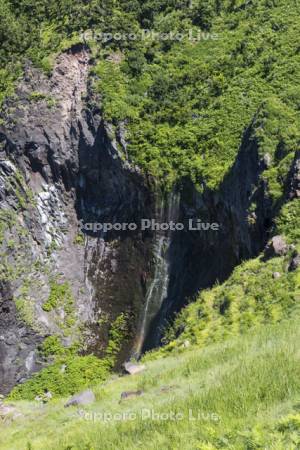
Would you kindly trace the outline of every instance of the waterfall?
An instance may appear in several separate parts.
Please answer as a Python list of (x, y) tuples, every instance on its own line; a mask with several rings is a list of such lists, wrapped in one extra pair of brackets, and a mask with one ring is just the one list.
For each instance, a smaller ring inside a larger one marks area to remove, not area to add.
[[(168, 230), (166, 231), (156, 231), (154, 247), (155, 268), (153, 279), (147, 291), (143, 310), (141, 316), (136, 339), (132, 354), (133, 358), (138, 358), (141, 354), (145, 340), (147, 336), (152, 319), (156, 316), (168, 294), (169, 276), (170, 263), (169, 256), (169, 249), (173, 231)], [(161, 223), (175, 221), (178, 219), (179, 207), (179, 202), (180, 198), (178, 193), (170, 192), (166, 204), (163, 198), (156, 212), (156, 219)]]

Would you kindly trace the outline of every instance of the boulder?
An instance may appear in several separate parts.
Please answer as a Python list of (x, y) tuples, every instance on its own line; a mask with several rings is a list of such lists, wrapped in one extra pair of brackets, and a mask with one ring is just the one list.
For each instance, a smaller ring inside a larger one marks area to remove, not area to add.
[(272, 276), (274, 278), (272, 279), (277, 279), (281, 277), (281, 274), (278, 272), (274, 272)]
[(139, 391), (125, 391), (121, 393), (121, 397), (120, 402), (123, 400), (124, 400), (137, 397), (143, 395), (143, 391), (141, 390), (137, 390)]
[(89, 390), (87, 390), (75, 395), (70, 399), (68, 401), (65, 405), (65, 407), (75, 406), (80, 405), (85, 405), (93, 403), (96, 400), (93, 391)]
[(1, 421), (4, 422), (13, 421), (23, 416), (22, 415), (13, 405), (8, 405), (0, 404), (0, 423)]
[(286, 255), (289, 249), (289, 247), (282, 236), (278, 235), (279, 236), (274, 236), (268, 243), (265, 249), (265, 257), (269, 258), (277, 256), (281, 256)]
[(132, 363), (130, 362), (126, 362), (124, 365), (125, 371), (131, 375), (137, 374), (145, 370), (146, 369), (145, 365), (141, 365)]
[(299, 266), (300, 268), (300, 255), (298, 254), (296, 255), (292, 258), (292, 259), (288, 268), (289, 271), (295, 271)]
[(191, 344), (189, 340), (185, 340), (183, 344), (183, 347), (186, 348), (190, 347)]

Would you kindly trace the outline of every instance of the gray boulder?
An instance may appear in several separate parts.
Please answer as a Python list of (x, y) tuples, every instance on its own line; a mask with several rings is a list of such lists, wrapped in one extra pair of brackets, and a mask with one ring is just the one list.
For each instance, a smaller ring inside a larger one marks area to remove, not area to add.
[(268, 243), (265, 249), (265, 255), (268, 259), (269, 258), (277, 256), (281, 256), (286, 255), (289, 249), (289, 247), (282, 236), (278, 235), (279, 236), (274, 236)]
[(272, 276), (273, 276), (273, 279), (277, 279), (281, 277), (281, 274), (278, 272), (274, 272)]
[(142, 390), (137, 390), (139, 391), (125, 391), (121, 393), (121, 398), (119, 402), (120, 403), (124, 400), (126, 400), (132, 398), (138, 397), (144, 394)]
[(125, 371), (131, 375), (137, 374), (145, 370), (146, 369), (145, 365), (136, 364), (131, 362), (126, 362), (124, 365)]
[(300, 255), (298, 254), (294, 256), (291, 261), (288, 269), (290, 271), (295, 271), (299, 266), (300, 268)]
[(93, 403), (96, 399), (94, 394), (91, 390), (87, 390), (75, 395), (70, 399), (68, 401), (65, 405), (65, 407), (75, 406), (80, 405), (85, 405)]

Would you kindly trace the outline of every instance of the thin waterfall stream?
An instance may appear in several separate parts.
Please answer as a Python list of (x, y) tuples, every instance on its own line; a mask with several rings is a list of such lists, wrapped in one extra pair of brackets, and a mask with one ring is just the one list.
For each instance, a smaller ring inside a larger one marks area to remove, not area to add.
[[(141, 315), (140, 324), (138, 329), (136, 341), (133, 348), (132, 357), (139, 358), (142, 352), (144, 343), (150, 328), (151, 322), (159, 311), (164, 301), (168, 294), (170, 268), (169, 249), (172, 238), (173, 231), (169, 229), (165, 231), (160, 230), (156, 231), (154, 249), (155, 267), (153, 279), (146, 293), (145, 304)], [(157, 210), (157, 218), (160, 223), (167, 223), (174, 222), (178, 219), (180, 195), (177, 192), (170, 193), (166, 203), (163, 198)]]

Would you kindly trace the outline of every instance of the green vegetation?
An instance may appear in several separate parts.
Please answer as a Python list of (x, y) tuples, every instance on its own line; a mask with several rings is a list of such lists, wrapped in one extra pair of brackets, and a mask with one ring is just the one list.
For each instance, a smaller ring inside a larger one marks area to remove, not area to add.
[(8, 190), (15, 196), (18, 202), (18, 208), (22, 210), (26, 210), (31, 206), (35, 205), (34, 195), (32, 191), (26, 184), (23, 176), (19, 170), (15, 170), (14, 174), (6, 178), (6, 186)]
[(59, 280), (55, 280), (51, 279), (49, 283), (50, 287), (50, 291), (49, 296), (45, 303), (41, 306), (43, 310), (48, 313), (52, 313), (53, 318), (56, 324), (59, 328), (62, 333), (65, 337), (73, 335), (73, 337), (81, 332), (78, 328), (78, 321), (76, 315), (75, 301), (73, 295), (72, 290), (68, 282), (60, 282)]
[(199, 187), (203, 182), (212, 188), (216, 188), (232, 165), (242, 141), (245, 129), (253, 122), (252, 138), (257, 141), (260, 154), (271, 153), (271, 166), (264, 176), (268, 182), (270, 194), (276, 202), (282, 194), (282, 185), (285, 178), (293, 155), (299, 142), (298, 73), (299, 64), (298, 45), (295, 37), (299, 30), (299, 23), (295, 21), (292, 12), (297, 10), (297, 6), (293, 0), (272, 2), (263, 1), (245, 2), (243, 8), (232, 2), (210, 2), (207, 9), (202, 2), (193, 2), (192, 7), (168, 10), (158, 16), (153, 23), (153, 30), (160, 32), (179, 31), (186, 34), (198, 25), (219, 37), (194, 43), (187, 38), (180, 42), (151, 40), (139, 42), (134, 49), (124, 49), (125, 59), (118, 64), (112, 60), (100, 61), (94, 72), (101, 79), (94, 84), (101, 97), (104, 116), (116, 125), (121, 119), (127, 122), (128, 153), (141, 167), (163, 180), (166, 186), (188, 175)]
[[(259, 448), (277, 450), (296, 449), (299, 445), (300, 426), (299, 419), (300, 370), (298, 344), (300, 336), (299, 316), (294, 319), (260, 329), (256, 332), (234, 337), (222, 343), (208, 345), (205, 349), (187, 350), (182, 354), (147, 363), (147, 369), (143, 374), (111, 380), (103, 385), (99, 383), (93, 388), (96, 395), (96, 403), (83, 407), (80, 416), (75, 409), (67, 410), (63, 409), (64, 399), (51, 402), (42, 409), (36, 403), (15, 401), (15, 406), (26, 416), (8, 426), (3, 425), (4, 430), (1, 434), (1, 449), (23, 448), (26, 443), (34, 450), (74, 449), (133, 450), (138, 448), (149, 449), (189, 450), (194, 449), (204, 450), (225, 449), (241, 450)], [(142, 396), (119, 403), (120, 396), (123, 391), (135, 391), (139, 389), (145, 391)], [(168, 414), (164, 420), (146, 419), (146, 411), (153, 410), (155, 414)], [(48, 385), (51, 391), (64, 383), (57, 371), (53, 379), (53, 385)], [(178, 421), (169, 418), (171, 413), (183, 415)], [(104, 413), (113, 415), (105, 422), (100, 418)], [(118, 420), (117, 414), (127, 414), (124, 420)], [(194, 421), (188, 417), (199, 418)]]
[(300, 242), (300, 199), (294, 199), (294, 200), (285, 204), (282, 208), (276, 220), (277, 230), (278, 234), (284, 234), (289, 242), (294, 244)]
[(40, 350), (40, 354), (45, 357), (49, 357), (54, 356), (65, 354), (68, 350), (61, 344), (61, 340), (59, 336), (53, 335), (52, 336), (48, 336), (43, 342), (39, 350)]
[[(299, 144), (300, 55), (298, 49), (299, 21), (295, 20), (299, 12), (299, 5), (293, 0), (211, 1), (153, 0), (135, 0), (127, 1), (93, 0), (88, 2), (54, 1), (27, 1), (2, 0), (0, 36), (3, 41), (0, 57), (0, 70), (6, 71), (9, 65), (20, 67), (25, 57), (49, 72), (55, 54), (83, 40), (81, 32), (89, 30), (90, 34), (86, 39), (93, 53), (95, 65), (92, 71), (94, 89), (98, 96), (103, 116), (117, 127), (122, 120), (126, 125), (129, 157), (147, 171), (158, 177), (167, 189), (175, 182), (189, 176), (199, 188), (203, 184), (216, 189), (235, 160), (237, 152), (243, 141), (244, 131), (252, 124), (252, 139), (257, 141), (261, 155), (269, 153), (272, 165), (263, 174), (274, 202), (278, 201), (282, 195), (284, 181), (293, 155)], [(13, 73), (20, 74), (16, 69), (3, 73), (2, 98), (12, 93)], [(182, 33), (182, 40), (158, 39), (158, 34), (171, 32)], [(105, 40), (95, 38), (102, 33), (109, 33), (113, 38)], [(151, 30), (154, 34), (142, 39), (142, 29)], [(116, 33), (124, 38), (114, 38)], [(137, 39), (129, 38), (134, 33)]]
[(79, 356), (71, 355), (71, 356), (59, 359), (55, 363), (44, 369), (25, 383), (19, 385), (14, 388), (9, 397), (12, 400), (18, 400), (22, 399), (33, 400), (37, 395), (41, 395), (47, 390), (51, 392), (54, 397), (60, 396), (64, 396), (75, 393), (79, 390), (103, 380), (107, 377), (108, 371), (108, 366), (106, 361), (101, 360), (92, 355), (84, 356)]
[(29, 98), (31, 101), (35, 101), (37, 102), (41, 100), (43, 100), (47, 98), (47, 95), (40, 92), (34, 91), (30, 94)]
[(1, 246), (6, 243), (6, 233), (9, 233), (16, 224), (17, 222), (17, 216), (15, 212), (10, 209), (1, 209), (0, 212), (0, 246)]
[[(260, 448), (278, 450), (299, 448), (300, 417), (299, 326), (300, 272), (286, 270), (296, 249), (300, 252), (300, 202), (297, 198), (282, 206), (288, 174), (300, 141), (300, 21), (295, 19), (299, 14), (300, 5), (294, 0), (119, 0), (63, 1), (51, 0), (0, 0), (0, 107), (10, 97), (28, 59), (50, 76), (56, 54), (84, 41), (91, 50), (94, 64), (91, 70), (89, 84), (94, 95), (90, 99), (117, 135), (121, 125), (126, 127), (127, 157), (155, 177), (166, 190), (188, 177), (199, 190), (205, 187), (216, 189), (230, 170), (241, 147), (247, 146), (266, 162), (260, 177), (265, 181), (274, 212), (279, 210), (274, 231), (296, 247), (285, 256), (264, 260), (261, 256), (238, 266), (226, 282), (199, 293), (198, 298), (180, 313), (164, 337), (165, 346), (144, 356), (148, 369), (141, 375), (110, 380), (104, 385), (128, 336), (128, 317), (122, 313), (110, 324), (107, 350), (102, 359), (81, 355), (74, 299), (70, 285), (55, 279), (50, 282), (50, 295), (41, 308), (55, 320), (61, 334), (48, 336), (39, 347), (40, 356), (52, 363), (26, 382), (15, 387), (9, 397), (26, 416), (0, 431), (2, 449), (24, 448), (24, 435), (31, 449), (164, 449), (177, 450), (251, 449)], [(13, 253), (22, 243), (18, 215), (34, 204), (34, 197), (20, 173), (16, 172), (8, 181), (6, 188), (15, 194), (17, 213), (0, 210), (0, 248)], [(85, 410), (87, 414), (103, 412), (136, 414), (138, 419), (95, 423), (64, 410), (62, 396), (67, 396), (90, 386), (96, 391), (97, 402)], [(35, 325), (34, 307), (28, 283), (24, 280), (24, 285), (15, 301), (20, 317), (34, 329)], [(30, 269), (18, 262), (14, 265), (7, 255), (1, 252), (0, 280), (24, 279)], [(156, 413), (183, 412), (183, 420), (141, 420), (142, 408), (152, 408)], [(139, 35), (146, 28), (157, 33), (183, 33), (181, 41), (155, 38), (131, 39), (129, 33)], [(126, 36), (101, 42), (94, 37), (84, 38), (81, 33), (88, 30)], [(30, 401), (42, 394), (48, 389), (56, 399), (42, 410)], [(33, 102), (44, 102), (52, 109), (56, 100), (36, 90), (27, 97)], [(121, 391), (144, 390), (144, 396), (119, 403)], [(191, 30), (195, 37), (199, 31), (210, 34), (198, 41), (187, 38)], [(249, 224), (254, 223), (257, 204), (253, 203), (249, 210)], [(200, 420), (188, 420), (189, 410), (202, 413)], [(74, 345), (65, 348), (63, 339), (71, 335)], [(74, 244), (84, 245), (84, 235), (77, 234)], [(49, 256), (57, 246), (54, 241), (48, 250)], [(2, 117), (9, 115), (9, 109), (4, 107)], [(104, 317), (107, 328), (110, 317)]]
[(128, 319), (125, 313), (121, 313), (112, 323), (110, 327), (109, 334), (109, 339), (107, 347), (105, 353), (107, 359), (110, 363), (111, 367), (113, 367), (117, 356), (120, 350), (122, 345), (126, 340), (128, 333), (128, 325), (127, 323)]
[(39, 329), (37, 329), (35, 317), (35, 303), (33, 299), (31, 299), (27, 292), (24, 292), (24, 293), (15, 299), (16, 308), (18, 313), (19, 318), (20, 318), (29, 326), (33, 329), (37, 331), (39, 331)]
[(84, 246), (85, 242), (85, 237), (83, 233), (81, 232), (79, 232), (74, 239), (74, 244), (82, 246)]
[(30, 93), (29, 99), (30, 101), (37, 102), (44, 100), (46, 101), (48, 108), (52, 108), (56, 106), (56, 99), (43, 93), (36, 91), (34, 91)]
[(43, 311), (49, 312), (58, 307), (63, 307), (66, 313), (71, 312), (73, 307), (74, 301), (71, 289), (68, 283), (59, 283), (53, 280), (50, 284), (50, 292), (49, 296), (47, 300), (43, 305)]
[(59, 397), (74, 393), (79, 390), (105, 380), (114, 366), (122, 344), (126, 338), (127, 329), (126, 324), (126, 315), (120, 314), (110, 326), (109, 336), (109, 340), (104, 357), (100, 359), (93, 355), (85, 356), (78, 355), (81, 349), (80, 343), (75, 343), (70, 347), (66, 347), (62, 345), (61, 337), (57, 335), (48, 336), (43, 342), (39, 349), (40, 356), (46, 358), (52, 358), (52, 364), (38, 373), (24, 383), (16, 386), (12, 391), (9, 398), (13, 400), (19, 400), (23, 399), (30, 400), (41, 394), (47, 390), (51, 392), (53, 396)]

